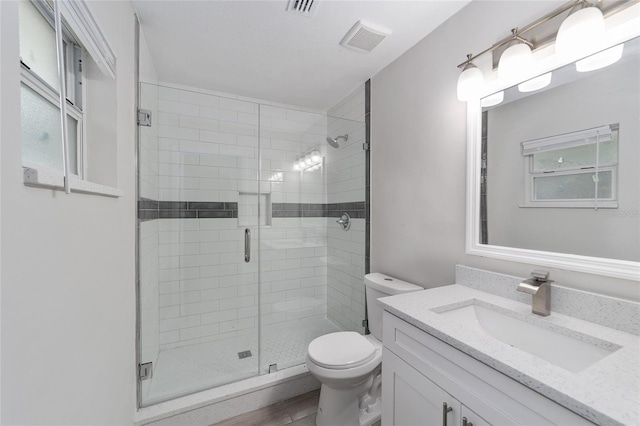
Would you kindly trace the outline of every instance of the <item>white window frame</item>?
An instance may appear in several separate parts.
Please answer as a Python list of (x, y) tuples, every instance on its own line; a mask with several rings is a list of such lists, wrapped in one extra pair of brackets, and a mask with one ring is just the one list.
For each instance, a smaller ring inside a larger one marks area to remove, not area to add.
[[(66, 48), (65, 67), (67, 93), (67, 114), (78, 122), (75, 130), (77, 145), (77, 155), (75, 160), (78, 173), (71, 175), (82, 180), (87, 176), (86, 145), (86, 136), (84, 122), (84, 112), (82, 108), (85, 102), (86, 94), (85, 74), (80, 70), (76, 70), (76, 66), (82, 67), (85, 57), (84, 49), (67, 28), (63, 28), (63, 42)], [(59, 92), (52, 87), (33, 71), (28, 66), (21, 58), (21, 82), (33, 90), (45, 100), (49, 102), (59, 109)], [(31, 1), (55, 32), (53, 12), (46, 2), (39, 0)], [(23, 162), (23, 166), (37, 169), (43, 166)], [(79, 58), (75, 57), (78, 49), (80, 54)], [(77, 58), (81, 64), (75, 63)]]
[[(123, 192), (115, 188), (87, 181), (88, 172), (87, 147), (87, 126), (85, 125), (86, 85), (85, 73), (81, 69), (74, 72), (77, 58), (82, 68), (88, 53), (104, 73), (116, 79), (116, 58), (84, 1), (80, 0), (58, 0), (60, 4), (64, 18), (69, 26), (63, 25), (63, 41), (66, 47), (65, 68), (67, 103), (66, 107), (67, 115), (75, 119), (78, 124), (76, 129), (77, 151), (77, 167), (78, 173), (69, 175), (70, 188), (72, 192), (86, 193), (114, 197), (121, 197)], [(35, 164), (27, 164), (23, 162), (24, 185), (59, 190), (65, 187), (64, 171)], [(27, 86), (59, 109), (60, 93), (42, 79), (23, 62), (21, 66), (21, 83)], [(53, 9), (46, 0), (29, 0), (38, 9), (45, 19), (55, 30)], [(79, 47), (81, 53), (79, 58), (75, 55)]]
[[(617, 197), (618, 163), (607, 163), (589, 167), (564, 168), (560, 170), (534, 170), (534, 149), (527, 148), (527, 144), (542, 146), (544, 151), (554, 151), (548, 147), (557, 146), (557, 150), (597, 143), (594, 137), (596, 131), (609, 132), (609, 141), (611, 133), (618, 132), (618, 124), (614, 124), (607, 126), (550, 137), (523, 143), (523, 153), (525, 162), (524, 173), (525, 177), (524, 202), (518, 207), (527, 208), (618, 208), (618, 202)], [(611, 197), (607, 198), (567, 199), (551, 199), (537, 200), (535, 190), (535, 178), (550, 176), (562, 176), (582, 174), (591, 174), (595, 172), (611, 172)], [(584, 138), (584, 142), (567, 145), (567, 141), (571, 140), (575, 141)]]

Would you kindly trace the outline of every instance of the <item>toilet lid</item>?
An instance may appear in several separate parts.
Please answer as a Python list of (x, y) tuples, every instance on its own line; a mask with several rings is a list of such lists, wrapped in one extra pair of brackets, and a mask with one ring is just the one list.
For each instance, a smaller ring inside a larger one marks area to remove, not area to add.
[(344, 369), (357, 367), (371, 360), (375, 355), (376, 347), (364, 337), (358, 333), (354, 332), (338, 332), (328, 334), (317, 338), (312, 341), (308, 348), (308, 354), (310, 359), (316, 364), (325, 368), (334, 369)]

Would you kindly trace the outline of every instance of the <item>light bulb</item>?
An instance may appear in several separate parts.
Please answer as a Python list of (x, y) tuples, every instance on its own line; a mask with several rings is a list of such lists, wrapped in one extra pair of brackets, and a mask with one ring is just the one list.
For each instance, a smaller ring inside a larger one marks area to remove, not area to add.
[(469, 62), (465, 67), (462, 73), (460, 74), (457, 85), (457, 96), (459, 101), (467, 101), (477, 97), (484, 83), (484, 77), (480, 69), (479, 69)]
[(549, 85), (551, 81), (552, 75), (551, 71), (548, 73), (544, 74), (529, 80), (518, 85), (519, 91), (524, 93), (539, 90)]
[(308, 165), (312, 164), (311, 154), (310, 156), (310, 154), (306, 154), (304, 158), (304, 162)]
[(590, 56), (575, 63), (577, 72), (587, 72), (606, 67), (618, 61), (622, 56), (624, 47), (623, 43)]
[(494, 94), (493, 94), (481, 99), (481, 107), (489, 107), (497, 105), (504, 101), (504, 91), (501, 91)]
[(573, 13), (566, 18), (561, 25), (556, 36), (555, 53), (561, 60), (581, 58), (594, 51), (594, 46), (598, 45), (599, 41), (603, 39), (605, 31), (604, 17), (600, 9), (596, 7), (587, 7)]
[(320, 155), (320, 154), (317, 150), (313, 150), (311, 154), (311, 156), (312, 162), (317, 163), (319, 163), (321, 158)]
[(306, 167), (306, 163), (304, 157), (300, 157), (298, 164), (300, 169), (302, 170)]
[(498, 68), (498, 77), (507, 81), (519, 80), (533, 65), (533, 57), (530, 47), (524, 43), (520, 43), (511, 46), (503, 52), (500, 58)]
[(294, 171), (298, 171), (300, 170), (300, 166), (298, 161), (296, 161), (295, 163), (294, 161), (293, 169)]

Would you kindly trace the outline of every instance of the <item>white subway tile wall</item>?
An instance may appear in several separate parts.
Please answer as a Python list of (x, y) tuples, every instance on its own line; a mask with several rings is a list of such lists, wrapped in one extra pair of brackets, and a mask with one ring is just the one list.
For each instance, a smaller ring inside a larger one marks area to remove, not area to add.
[[(327, 304), (328, 318), (345, 330), (364, 332), (362, 321), (365, 317), (365, 290), (364, 283), (365, 259), (365, 219), (352, 219), (351, 229), (345, 232), (335, 223), (335, 219), (327, 218), (328, 235)], [(327, 156), (327, 193), (328, 203), (356, 202), (365, 201), (365, 165), (366, 158), (363, 146), (365, 139), (365, 93), (363, 85), (329, 110), (328, 132), (331, 137), (348, 134), (348, 141), (339, 140), (340, 149), (329, 148)]]
[[(141, 329), (141, 359), (145, 362), (154, 362), (158, 359), (159, 347), (159, 328), (158, 269), (159, 229), (156, 221), (139, 222), (139, 274)], [(139, 164), (139, 197), (155, 200), (159, 198), (159, 160), (158, 155), (159, 143), (157, 122), (152, 121), (152, 127), (139, 127), (140, 135), (138, 156)], [(153, 118), (158, 116), (158, 86), (151, 84), (142, 84), (140, 88), (142, 103), (141, 108), (150, 110)]]
[[(159, 200), (159, 149), (158, 126), (157, 121), (152, 120), (152, 127), (139, 127), (140, 132), (139, 161), (139, 193), (139, 197), (156, 200)], [(143, 83), (140, 88), (141, 108), (151, 111), (152, 117), (158, 117), (158, 89), (157, 85)]]
[[(160, 219), (156, 221), (158, 228), (158, 303), (160, 348), (165, 349), (256, 333), (259, 311), (264, 325), (280, 324), (287, 325), (316, 317), (323, 318), (327, 315), (327, 235), (326, 218), (271, 218), (271, 226), (259, 228), (250, 226), (255, 241), (260, 238), (260, 254), (254, 244), (251, 263), (244, 262), (244, 228), (237, 219)], [(158, 147), (159, 201), (240, 202), (239, 194), (260, 192), (273, 203), (327, 203), (326, 185), (323, 172), (295, 172), (292, 165), (298, 157), (317, 147), (326, 156), (327, 117), (323, 115), (248, 102), (161, 86), (158, 93), (159, 142)], [(258, 306), (258, 264), (261, 269), (261, 307)], [(261, 157), (258, 156), (258, 124), (260, 128)], [(261, 179), (258, 183), (259, 157), (262, 165)], [(264, 212), (264, 221), (271, 216)]]
[(141, 326), (141, 359), (145, 362), (156, 362), (159, 351), (159, 298), (158, 273), (159, 269), (158, 258), (158, 251), (159, 247), (158, 240), (158, 221), (145, 221), (140, 223), (139, 238), (140, 298)]

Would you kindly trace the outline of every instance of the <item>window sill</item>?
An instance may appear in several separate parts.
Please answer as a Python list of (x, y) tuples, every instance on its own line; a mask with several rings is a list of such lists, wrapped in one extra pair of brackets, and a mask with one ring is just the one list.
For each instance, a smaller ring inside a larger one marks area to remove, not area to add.
[(518, 207), (523, 208), (574, 208), (593, 209), (597, 207), (598, 209), (602, 208), (607, 209), (617, 209), (618, 205), (617, 201), (612, 201), (600, 200), (596, 203), (593, 201), (577, 201), (573, 202), (563, 201), (550, 201), (544, 202), (544, 201), (519, 204)]
[[(64, 190), (64, 177), (62, 172), (58, 170), (41, 167), (36, 168), (32, 167), (23, 166), (24, 174), (24, 182), (25, 186), (51, 189), (56, 190)], [(70, 178), (70, 187), (72, 192), (77, 193), (81, 193), (111, 197), (118, 198), (124, 195), (123, 191), (115, 188), (83, 180), (73, 174)]]

